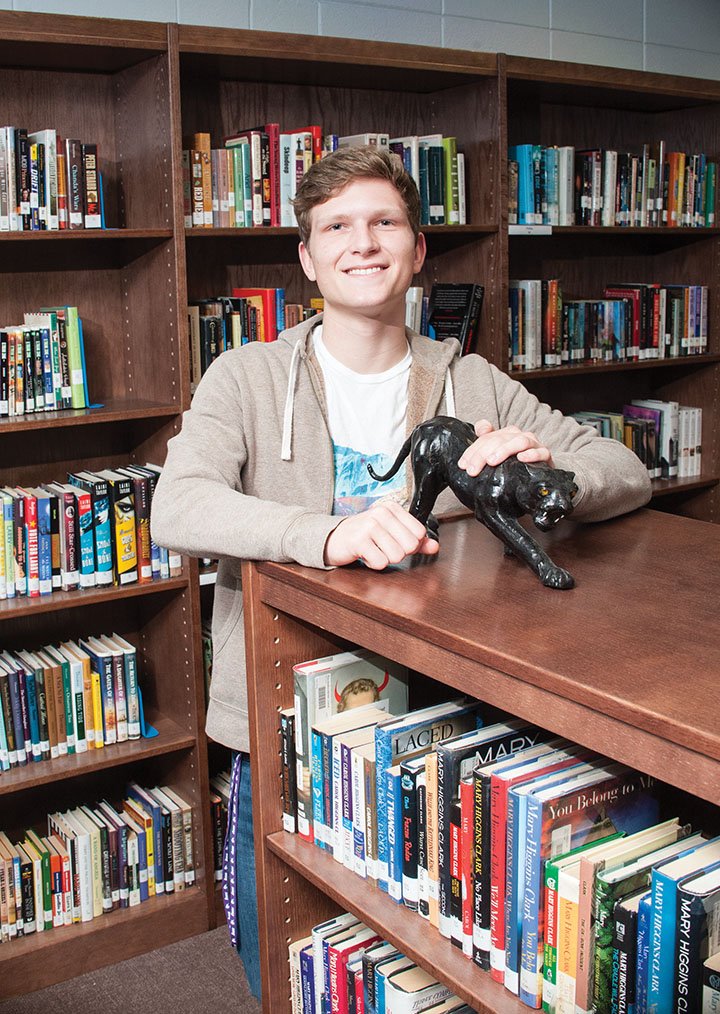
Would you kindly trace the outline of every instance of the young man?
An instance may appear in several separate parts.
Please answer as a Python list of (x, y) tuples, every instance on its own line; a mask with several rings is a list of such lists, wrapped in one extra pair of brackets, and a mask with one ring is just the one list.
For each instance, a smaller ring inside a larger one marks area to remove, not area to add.
[[(459, 462), (471, 475), (514, 454), (524, 461), (544, 461), (574, 471), (578, 488), (574, 517), (595, 522), (637, 507), (649, 500), (650, 484), (645, 467), (628, 449), (546, 406), (478, 355), (460, 358), (458, 342), (432, 342), (405, 329), (405, 292), (425, 260), (425, 240), (419, 229), (419, 197), (414, 183), (395, 158), (369, 148), (340, 150), (313, 166), (300, 183), (295, 203), (300, 235), (299, 257), (306, 276), (317, 283), (325, 302), (325, 312), (287, 331), (270, 345), (254, 343), (221, 356), (204, 375), (179, 434), (169, 442), (166, 465), (154, 498), (152, 524), (155, 541), (191, 555), (219, 557), (213, 621), (213, 675), (207, 721), (208, 735), (239, 752), (233, 770), (240, 817), (248, 819), (245, 844), (229, 833), (228, 846), (242, 848), (225, 872), (250, 869), (252, 845), (248, 763), (248, 726), (239, 561), (259, 558), (325, 568), (361, 560), (377, 571), (414, 553), (433, 555), (439, 547), (404, 507), (411, 494), (404, 469), (393, 484), (375, 484), (366, 470), (369, 461), (380, 474), (386, 470), (414, 425), (439, 413), (474, 421), (478, 437)], [(249, 962), (245, 947), (252, 928), (241, 927), (244, 960), (253, 992), (260, 993), (256, 956)], [(458, 504), (448, 490), (436, 502), (438, 515)], [(254, 879), (240, 877), (227, 891), (254, 891)], [(233, 905), (241, 911), (253, 900), (247, 894)]]

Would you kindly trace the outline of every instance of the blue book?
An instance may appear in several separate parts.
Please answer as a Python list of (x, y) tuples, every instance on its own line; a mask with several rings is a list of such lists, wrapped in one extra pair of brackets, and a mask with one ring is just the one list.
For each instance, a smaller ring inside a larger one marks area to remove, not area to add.
[(153, 823), (154, 846), (155, 882), (156, 895), (165, 893), (166, 885), (166, 872), (165, 848), (163, 838), (163, 822), (160, 804), (144, 789), (135, 782), (129, 782), (126, 789), (128, 797), (136, 801), (145, 811), (151, 815)]
[(396, 957), (389, 958), (378, 963), (375, 969), (375, 1010), (376, 1014), (386, 1014), (386, 1003), (385, 999), (387, 978), (395, 972), (414, 966), (414, 961), (401, 954)]
[(518, 163), (518, 224), (536, 224), (533, 173), (533, 144), (521, 144), (508, 147), (508, 157)]
[(636, 982), (635, 994), (636, 1000), (636, 1011), (641, 1012), (647, 1011), (647, 1003), (648, 977), (651, 928), (652, 893), (649, 889), (641, 901), (638, 908), (637, 935)]
[(400, 904), (403, 900), (402, 889), (402, 862), (403, 844), (402, 821), (402, 778), (400, 765), (396, 764), (390, 767), (385, 774), (386, 783), (387, 819), (388, 871), (388, 893), (391, 898)]
[(316, 1014), (317, 1008), (316, 1008), (314, 984), (314, 968), (312, 944), (309, 944), (300, 951), (300, 963), (301, 985), (302, 1007), (303, 1014)]
[(88, 471), (67, 474), (69, 483), (91, 493), (94, 556), (96, 584), (101, 585), (113, 584), (112, 536), (110, 514), (110, 500), (107, 480), (99, 477)]
[(42, 760), (41, 742), (38, 705), (35, 676), (33, 671), (26, 669), (25, 674), (25, 682), (30, 730), (31, 754), (33, 761), (38, 761)]
[(542, 975), (544, 955), (544, 937), (540, 916), (544, 906), (544, 886), (542, 874), (545, 861), (557, 851), (569, 851), (597, 837), (598, 825), (628, 834), (650, 827), (658, 821), (659, 807), (654, 778), (617, 764), (600, 767), (599, 762), (593, 762), (593, 770), (560, 784), (553, 783), (528, 795), (525, 840), (523, 925), (520, 982), (520, 998), (530, 1006), (539, 1006), (542, 998)]
[(125, 811), (121, 811), (119, 815), (131, 831), (135, 832), (137, 840), (138, 858), (138, 879), (139, 897), (141, 902), (149, 899), (148, 868), (147, 845), (145, 829)]
[(276, 329), (279, 335), (285, 328), (285, 288), (275, 288)]
[(314, 728), (312, 731), (310, 772), (311, 776), (312, 822), (313, 837), (315, 845), (324, 850), (328, 848), (328, 844), (326, 840), (328, 829), (325, 819), (324, 786), (323, 773), (324, 769), (323, 750), (323, 736)]
[(87, 374), (85, 354), (84, 339), (82, 319), (78, 316), (77, 321), (80, 357), (82, 372), (82, 381), (86, 408), (91, 406), (89, 396)]
[(375, 732), (376, 754), (376, 796), (378, 855), (378, 886), (387, 893), (388, 887), (389, 857), (387, 823), (387, 802), (385, 773), (392, 765), (422, 754), (439, 742), (478, 727), (482, 724), (477, 702), (463, 698), (408, 713), (378, 725)]
[(649, 959), (647, 1009), (650, 1014), (671, 1014), (673, 1007), (676, 964), (675, 951), (677, 933), (677, 887), (680, 880), (695, 872), (699, 873), (720, 860), (720, 836), (705, 843), (684, 851), (677, 857), (659, 865), (652, 872), (652, 903), (650, 934), (651, 948)]
[(42, 356), (43, 382), (45, 409), (51, 409), (55, 408), (55, 394), (52, 365), (51, 338), (50, 330), (47, 328), (40, 328)]

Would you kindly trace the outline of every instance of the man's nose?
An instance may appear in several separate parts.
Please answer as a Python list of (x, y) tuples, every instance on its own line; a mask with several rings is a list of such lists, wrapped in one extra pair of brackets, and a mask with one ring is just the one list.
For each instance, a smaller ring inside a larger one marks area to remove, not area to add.
[(353, 251), (365, 254), (377, 248), (377, 240), (371, 226), (367, 223), (358, 223), (354, 226), (352, 235)]

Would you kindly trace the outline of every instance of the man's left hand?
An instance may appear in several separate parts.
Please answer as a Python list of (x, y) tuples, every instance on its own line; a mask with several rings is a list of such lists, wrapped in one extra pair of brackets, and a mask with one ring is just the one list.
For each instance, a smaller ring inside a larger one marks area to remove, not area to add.
[(476, 440), (462, 455), (458, 462), (458, 466), (463, 469), (471, 476), (478, 475), (485, 465), (495, 466), (514, 455), (521, 461), (529, 463), (544, 462), (553, 467), (551, 451), (541, 443), (534, 433), (520, 430), (517, 426), (508, 426), (496, 430), (488, 420), (481, 420), (475, 424)]

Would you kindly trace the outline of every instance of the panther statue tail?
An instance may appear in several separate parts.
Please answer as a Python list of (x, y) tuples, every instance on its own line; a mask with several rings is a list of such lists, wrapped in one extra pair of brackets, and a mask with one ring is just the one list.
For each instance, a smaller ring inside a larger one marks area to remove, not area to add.
[(397, 456), (395, 461), (388, 472), (384, 474), (377, 474), (370, 463), (367, 464), (368, 471), (372, 478), (378, 481), (383, 482), (389, 480), (397, 473), (403, 462), (410, 452), (412, 433), (407, 439), (401, 448)]

